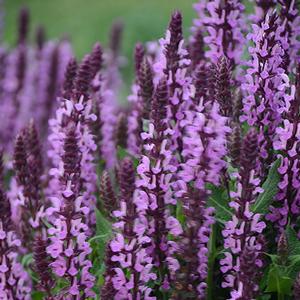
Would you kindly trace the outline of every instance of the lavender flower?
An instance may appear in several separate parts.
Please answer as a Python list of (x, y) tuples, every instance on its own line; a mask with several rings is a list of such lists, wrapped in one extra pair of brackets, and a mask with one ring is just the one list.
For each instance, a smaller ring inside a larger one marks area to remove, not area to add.
[(261, 252), (263, 246), (260, 240), (259, 236), (267, 225), (260, 219), (260, 215), (251, 212), (251, 206), (255, 201), (257, 194), (263, 190), (259, 186), (260, 182), (255, 173), (256, 163), (258, 148), (257, 133), (252, 128), (244, 138), (241, 152), (240, 165), (240, 170), (237, 176), (237, 188), (236, 192), (230, 192), (233, 199), (229, 204), (234, 210), (234, 214), (231, 220), (225, 224), (225, 228), (222, 232), (224, 239), (225, 257), (220, 261), (221, 267), (221, 271), (226, 274), (222, 287), (231, 289), (231, 299), (251, 299), (255, 298), (258, 291), (258, 282), (260, 274), (259, 270), (262, 266)]

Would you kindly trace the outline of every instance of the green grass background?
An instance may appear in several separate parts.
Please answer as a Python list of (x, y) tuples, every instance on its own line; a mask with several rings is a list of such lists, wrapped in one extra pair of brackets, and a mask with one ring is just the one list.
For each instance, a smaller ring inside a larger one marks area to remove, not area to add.
[(10, 45), (14, 44), (16, 40), (16, 21), (18, 12), (21, 6), (25, 5), (30, 9), (31, 17), (31, 40), (33, 40), (34, 30), (39, 24), (44, 24), (48, 38), (58, 38), (66, 34), (70, 36), (77, 57), (81, 58), (84, 54), (88, 52), (96, 41), (100, 41), (103, 45), (107, 45), (110, 27), (114, 20), (121, 19), (125, 25), (122, 52), (128, 59), (128, 65), (124, 68), (123, 72), (127, 85), (131, 81), (133, 70), (132, 58), (134, 46), (137, 41), (143, 42), (158, 39), (163, 36), (169, 21), (170, 15), (175, 9), (179, 9), (183, 14), (183, 24), (185, 34), (188, 34), (193, 19), (196, 15), (192, 7), (196, 0), (4, 0), (5, 15), (5, 19), (4, 41)]

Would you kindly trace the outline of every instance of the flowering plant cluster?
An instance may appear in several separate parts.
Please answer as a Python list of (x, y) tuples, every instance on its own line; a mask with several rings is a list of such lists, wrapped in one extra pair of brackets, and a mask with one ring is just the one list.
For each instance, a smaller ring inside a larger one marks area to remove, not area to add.
[(135, 75), (127, 105), (121, 105), (122, 76), (120, 70), (124, 61), (121, 54), (123, 24), (117, 22), (112, 27), (109, 47), (104, 48), (98, 42), (81, 61), (76, 61), (69, 40), (47, 41), (43, 28), (37, 28), (35, 45), (28, 42), (29, 12), (24, 7), (20, 12), (18, 22), (18, 37), (14, 49), (0, 45), (0, 114), (2, 122), (0, 129), (0, 300), (38, 299), (55, 300), (101, 299), (106, 300), (180, 300), (184, 299), (207, 300), (225, 299), (236, 300), (300, 299), (300, 18), (296, 1), (287, 0), (271, 1), (259, 0), (254, 3), (254, 15), (246, 14), (244, 4), (238, 0), (200, 0), (194, 6), (196, 14), (189, 39), (183, 39), (182, 14), (178, 10), (172, 14), (164, 38), (144, 44), (137, 42), (134, 52)]

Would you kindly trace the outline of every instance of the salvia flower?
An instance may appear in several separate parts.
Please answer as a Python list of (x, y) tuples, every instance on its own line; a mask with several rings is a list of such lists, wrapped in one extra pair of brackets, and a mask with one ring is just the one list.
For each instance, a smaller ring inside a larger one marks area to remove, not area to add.
[[(168, 239), (168, 235), (178, 236), (182, 233), (182, 229), (177, 219), (170, 215), (170, 211), (167, 207), (168, 204), (175, 204), (176, 202), (170, 189), (174, 167), (170, 162), (173, 156), (168, 141), (168, 137), (170, 137), (170, 130), (167, 125), (168, 86), (165, 77), (158, 84), (152, 103), (152, 107), (150, 119), (149, 130), (142, 133), (143, 143), (145, 153), (142, 157), (137, 169), (139, 177), (137, 181), (138, 192), (137, 201), (137, 208), (142, 215), (147, 213), (148, 223), (147, 235), (152, 239), (148, 251), (149, 255), (152, 257), (155, 268), (160, 275), (160, 282), (163, 290), (168, 290), (172, 283), (171, 281), (179, 267), (178, 261), (174, 257), (177, 247), (176, 242)], [(156, 289), (160, 290), (160, 286), (156, 286)]]
[[(145, 235), (145, 227), (139, 218), (136, 205), (134, 202), (135, 184), (135, 171), (132, 161), (128, 158), (124, 158), (121, 163), (119, 172), (120, 192), (119, 200), (120, 206), (119, 210), (115, 211), (114, 214), (118, 220), (114, 226), (118, 231), (115, 237), (109, 244), (111, 254), (110, 259), (113, 262), (108, 264), (108, 266), (113, 265), (113, 269), (110, 269), (110, 274), (106, 278), (106, 287), (111, 281), (116, 294), (113, 299), (157, 299), (150, 295), (152, 290), (147, 285), (148, 281), (156, 279), (156, 275), (151, 271), (153, 267), (152, 261), (152, 257), (148, 255), (147, 251), (145, 246), (150, 242), (150, 238)], [(130, 275), (126, 276), (128, 270)]]
[(281, 29), (276, 22), (277, 16), (275, 12), (272, 14), (267, 14), (263, 22), (259, 25), (253, 24), (252, 27), (253, 32), (248, 35), (248, 39), (254, 43), (254, 46), (249, 48), (251, 58), (248, 63), (249, 67), (247, 70), (246, 81), (242, 87), (247, 96), (243, 98), (243, 116), (241, 116), (241, 121), (246, 121), (251, 126), (257, 126), (259, 130), (259, 134), (258, 138), (259, 142), (259, 168), (262, 176), (264, 176), (266, 169), (274, 159), (270, 150), (272, 145), (272, 141), (277, 127), (282, 121), (282, 114), (288, 110), (290, 105), (289, 103), (292, 97), (288, 94), (289, 80), (281, 66), (283, 59), (284, 53), (279, 36)]
[(186, 227), (184, 231), (182, 243), (179, 243), (181, 254), (186, 260), (182, 268), (178, 271), (177, 280), (180, 284), (182, 288), (178, 291), (178, 297), (184, 293), (191, 292), (194, 298), (205, 299), (208, 255), (208, 243), (211, 226), (214, 222), (213, 211), (215, 210), (211, 207), (205, 207), (209, 193), (205, 185), (209, 183), (217, 185), (220, 185), (221, 172), (226, 166), (224, 159), (226, 152), (226, 136), (230, 129), (226, 125), (227, 119), (219, 114), (219, 106), (216, 101), (209, 109), (203, 106), (203, 97), (199, 104), (195, 107), (195, 111), (187, 112), (182, 124), (185, 133), (183, 137), (183, 150), (182, 154), (184, 159), (180, 166), (178, 175), (176, 196), (183, 201), (183, 210), (186, 217)]
[(276, 135), (273, 141), (273, 146), (275, 150), (278, 150), (282, 153), (277, 155), (280, 160), (280, 165), (278, 169), (281, 178), (278, 187), (278, 192), (274, 201), (270, 207), (270, 213), (265, 217), (274, 223), (281, 233), (288, 223), (290, 217), (291, 225), (295, 226), (300, 209), (299, 186), (299, 161), (298, 163), (299, 140), (298, 136), (300, 127), (299, 126), (299, 108), (300, 102), (299, 69), (298, 71), (295, 95), (290, 103), (291, 106), (289, 112), (283, 120), (283, 126), (276, 129)]
[(81, 193), (81, 182), (80, 178), (82, 169), (81, 164), (81, 159), (84, 154), (80, 149), (79, 139), (76, 127), (71, 126), (65, 134), (63, 145), (63, 151), (59, 167), (51, 170), (52, 174), (59, 173), (60, 181), (56, 195), (53, 197), (52, 220), (53, 227), (47, 229), (50, 236), (50, 244), (47, 248), (47, 252), (53, 260), (50, 265), (55, 275), (66, 280), (68, 284), (65, 289), (60, 291), (62, 299), (80, 299), (80, 297), (93, 297), (94, 293), (92, 289), (94, 285), (94, 277), (90, 274), (91, 262), (87, 257), (91, 252), (90, 244), (87, 241), (88, 227), (85, 222), (85, 219), (89, 208), (84, 205), (83, 196)]
[(234, 67), (241, 61), (241, 57), (243, 50), (244, 40), (243, 31), (245, 27), (245, 21), (243, 17), (244, 5), (238, 0), (231, 0), (227, 1), (215, 0), (204, 1), (200, 0), (197, 4), (194, 5), (195, 9), (198, 14), (198, 18), (194, 22), (194, 27), (203, 31), (204, 27), (208, 34), (204, 39), (204, 42), (211, 48), (204, 55), (211, 60), (211, 62), (216, 63), (220, 57), (225, 56), (229, 59), (232, 66)]
[(109, 174), (106, 170), (104, 170), (100, 179), (100, 185), (99, 189), (101, 202), (103, 206), (110, 216), (112, 216), (112, 212), (117, 209), (117, 201), (114, 190), (112, 184)]
[(47, 300), (53, 299), (52, 296), (52, 290), (55, 286), (55, 282), (53, 278), (52, 277), (50, 265), (49, 255), (46, 251), (47, 243), (48, 242), (41, 237), (43, 236), (36, 236), (33, 249), (33, 253), (35, 265), (34, 268), (38, 275), (40, 280), (37, 286), (38, 290), (45, 292)]
[(300, 18), (298, 9), (296, 1), (292, 0), (283, 0), (279, 2), (281, 6), (280, 13), (279, 15), (282, 23), (283, 31), (281, 34), (284, 42), (282, 46), (285, 51), (284, 64), (285, 70), (292, 71), (294, 65), (298, 62), (299, 58), (300, 42), (299, 43), (300, 27)]
[(1, 186), (0, 193), (0, 201), (1, 205), (0, 218), (0, 289), (0, 297), (3, 299), (31, 300), (31, 281), (29, 276), (19, 261), (19, 256), (18, 249), (21, 245), (21, 240), (17, 236), (11, 219), (10, 204)]
[(260, 270), (263, 265), (261, 254), (263, 246), (259, 237), (262, 233), (266, 225), (260, 218), (259, 214), (251, 212), (251, 205), (255, 203), (256, 197), (262, 190), (259, 186), (259, 180), (255, 172), (258, 147), (257, 134), (253, 128), (248, 133), (244, 138), (242, 146), (240, 162), (240, 170), (237, 176), (237, 188), (235, 192), (231, 192), (232, 200), (230, 204), (234, 211), (232, 219), (226, 223), (222, 232), (224, 239), (224, 247), (227, 251), (224, 254), (225, 257), (220, 261), (221, 271), (226, 274), (222, 286), (224, 288), (230, 288), (231, 299), (252, 299), (256, 297), (258, 290), (258, 281), (261, 274)]

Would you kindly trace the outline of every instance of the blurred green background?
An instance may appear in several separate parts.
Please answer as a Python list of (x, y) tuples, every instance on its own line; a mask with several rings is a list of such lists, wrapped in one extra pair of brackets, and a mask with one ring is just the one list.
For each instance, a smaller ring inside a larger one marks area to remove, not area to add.
[(188, 34), (195, 13), (192, 6), (197, 0), (4, 0), (5, 18), (5, 22), (4, 41), (10, 45), (14, 44), (16, 40), (16, 21), (19, 8), (25, 5), (29, 8), (31, 16), (31, 22), (30, 27), (32, 40), (34, 35), (34, 29), (40, 24), (44, 25), (48, 38), (59, 38), (66, 34), (70, 37), (77, 57), (80, 58), (90, 50), (95, 41), (100, 41), (103, 45), (107, 45), (110, 28), (114, 20), (121, 19), (124, 24), (124, 37), (122, 47), (122, 53), (129, 59), (128, 64), (124, 69), (123, 72), (127, 85), (131, 81), (133, 72), (132, 55), (135, 43), (138, 41), (144, 42), (158, 39), (163, 36), (169, 21), (170, 15), (175, 9), (179, 9), (183, 14), (184, 28), (185, 34)]

